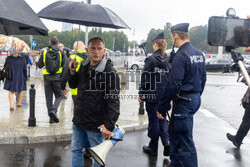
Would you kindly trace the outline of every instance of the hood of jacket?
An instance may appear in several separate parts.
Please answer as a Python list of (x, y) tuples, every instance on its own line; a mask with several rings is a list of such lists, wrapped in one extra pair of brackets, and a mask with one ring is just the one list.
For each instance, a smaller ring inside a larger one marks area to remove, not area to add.
[[(105, 69), (107, 65), (112, 66), (113, 66), (113, 64), (111, 60), (112, 59), (107, 59), (103, 58), (100, 63), (99, 63), (95, 69), (96, 72), (103, 72)], [(81, 64), (82, 62), (82, 66), (86, 66), (90, 64), (90, 61), (88, 57), (86, 60), (87, 61), (82, 61)]]
[(155, 65), (160, 68), (164, 69), (168, 68), (166, 66), (166, 62), (168, 62), (168, 58), (166, 53), (165, 52), (164, 57), (162, 57), (162, 53), (160, 49), (158, 50), (157, 50), (153, 53), (152, 57), (153, 55)]

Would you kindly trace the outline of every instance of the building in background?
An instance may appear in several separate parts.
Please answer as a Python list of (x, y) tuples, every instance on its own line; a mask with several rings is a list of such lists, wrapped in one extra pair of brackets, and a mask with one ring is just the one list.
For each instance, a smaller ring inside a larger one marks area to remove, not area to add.
[(62, 31), (72, 31), (72, 24), (70, 23), (62, 23)]

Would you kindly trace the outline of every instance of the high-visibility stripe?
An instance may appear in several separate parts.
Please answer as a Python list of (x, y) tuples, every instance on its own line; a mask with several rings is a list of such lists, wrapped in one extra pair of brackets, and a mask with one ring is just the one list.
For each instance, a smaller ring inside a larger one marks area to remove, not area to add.
[[(59, 70), (55, 73), (58, 74), (62, 73), (63, 67), (59, 67)], [(47, 72), (47, 71), (44, 67), (43, 71), (43, 75), (47, 75), (51, 73)]]
[(72, 89), (74, 88), (69, 89), (71, 90), (71, 94), (73, 95), (77, 95), (77, 88)]
[(76, 59), (76, 60), (78, 63), (76, 70), (76, 72), (79, 70), (81, 62), (84, 60), (83, 58), (75, 54), (74, 54), (69, 57), (72, 59)]
[[(84, 59), (76, 54), (72, 54), (74, 55), (70, 55), (71, 60), (72, 59), (76, 59), (76, 60), (78, 63), (76, 70), (76, 72), (79, 71), (81, 62), (84, 60)], [(71, 94), (73, 95), (77, 95), (77, 88), (72, 89), (71, 87), (70, 91), (71, 89)], [(78, 50), (77, 53), (81, 53), (86, 52), (85, 50)]]

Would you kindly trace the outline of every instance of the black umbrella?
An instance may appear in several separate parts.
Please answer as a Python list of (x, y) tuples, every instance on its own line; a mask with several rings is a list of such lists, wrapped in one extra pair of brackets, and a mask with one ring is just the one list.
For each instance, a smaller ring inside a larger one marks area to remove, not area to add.
[(48, 30), (45, 26), (40, 19), (27, 3), (23, 0), (0, 0), (0, 34), (11, 35), (48, 35)]
[(115, 28), (117, 29), (122, 28), (126, 28), (130, 29), (128, 25), (116, 14), (108, 8), (97, 5), (86, 4), (82, 2), (62, 1), (58, 1), (51, 4), (43, 9), (38, 13), (39, 17), (53, 20), (58, 21), (76, 24), (88, 26), (99, 27)]

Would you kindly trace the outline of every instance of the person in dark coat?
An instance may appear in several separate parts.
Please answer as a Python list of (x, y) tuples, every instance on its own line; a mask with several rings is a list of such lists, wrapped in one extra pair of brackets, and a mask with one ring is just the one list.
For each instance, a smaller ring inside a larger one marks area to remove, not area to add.
[(148, 136), (150, 139), (149, 145), (142, 148), (144, 152), (151, 155), (156, 156), (158, 151), (158, 142), (160, 136), (162, 143), (164, 147), (164, 152), (162, 153), (166, 156), (169, 156), (169, 137), (167, 132), (168, 124), (166, 118), (166, 114), (164, 115), (164, 119), (160, 120), (157, 116), (158, 112), (158, 106), (165, 86), (166, 78), (169, 69), (169, 65), (167, 56), (165, 52), (167, 47), (166, 41), (165, 41), (163, 33), (160, 33), (153, 37), (152, 42), (154, 53), (149, 57), (145, 59), (145, 63), (141, 79), (140, 89), (139, 94), (139, 99), (138, 97), (139, 102), (146, 101), (146, 109), (148, 116), (149, 123), (148, 128)]
[[(103, 58), (105, 51), (105, 45), (103, 39), (95, 36), (88, 41), (88, 47), (86, 50), (89, 57), (88, 61), (82, 61), (79, 70), (76, 72), (79, 63), (74, 59), (70, 60), (69, 67), (70, 72), (69, 79), (69, 84), (70, 88), (77, 88), (77, 93), (73, 121), (73, 127), (71, 148), (72, 154), (72, 167), (82, 167), (84, 163), (83, 154), (83, 148), (85, 143), (89, 140), (91, 148), (103, 142), (104, 138), (110, 139), (116, 123), (120, 114), (120, 103), (119, 99), (120, 87), (120, 80), (117, 72), (111, 60)], [(94, 166), (99, 167), (98, 163), (95, 161)]]
[(20, 54), (15, 51), (14, 52), (11, 56), (8, 56), (7, 58), (4, 67), (7, 68), (8, 65), (9, 67), (8, 73), (9, 73), (4, 85), (4, 89), (9, 91), (9, 97), (10, 107), (10, 111), (13, 111), (14, 109), (14, 95), (16, 91), (17, 93), (17, 107), (21, 107), (22, 91), (26, 90), (27, 89), (26, 85), (27, 77), (27, 68), (25, 60), (25, 58), (20, 56)]
[(177, 98), (177, 93), (181, 96), (191, 100), (190, 101), (178, 98), (175, 102), (174, 100), (175, 112), (173, 115), (172, 122), (169, 133), (170, 141), (170, 157), (171, 161), (170, 166), (179, 167), (198, 167), (197, 154), (195, 146), (193, 139), (193, 115), (196, 113), (200, 106), (201, 100), (201, 96), (205, 86), (206, 80), (205, 58), (203, 54), (197, 49), (190, 44), (189, 39), (188, 29), (189, 25), (188, 23), (182, 23), (171, 27), (171, 33), (173, 42), (175, 47), (179, 48), (177, 52), (173, 57), (171, 65), (171, 69), (168, 76), (164, 93), (159, 106), (159, 119), (163, 119), (163, 115), (170, 109), (170, 101)]

